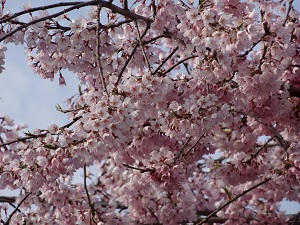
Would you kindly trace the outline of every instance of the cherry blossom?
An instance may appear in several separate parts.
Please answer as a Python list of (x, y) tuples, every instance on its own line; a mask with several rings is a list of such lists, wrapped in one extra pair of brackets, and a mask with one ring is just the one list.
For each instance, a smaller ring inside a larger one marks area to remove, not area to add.
[[(9, 13), (1, 14), (0, 57), (0, 74), (5, 68), (6, 43), (23, 44), (28, 65), (37, 76), (52, 81), (57, 77), (59, 85), (67, 85), (63, 72), (67, 69), (78, 78), (80, 85), (78, 93), (66, 100), (66, 106), (57, 105), (56, 109), (67, 116), (71, 122), (60, 126), (51, 120), (48, 127), (27, 131), (24, 124), (16, 125), (9, 116), (0, 116), (0, 189), (19, 190), (19, 195), (12, 198), (0, 196), (1, 223), (6, 224), (201, 224), (209, 223), (232, 224), (299, 224), (279, 209), (283, 199), (300, 202), (299, 195), (300, 164), (299, 143), (300, 56), (299, 12), (293, 7), (293, 1), (221, 1), (217, 0), (197, 1), (98, 1), (52, 3), (41, 8), (27, 4), (19, 14)], [(3, 12), (6, 1), (1, 1)], [(76, 181), (79, 172), (81, 182)], [(77, 16), (86, 9), (87, 13)]]

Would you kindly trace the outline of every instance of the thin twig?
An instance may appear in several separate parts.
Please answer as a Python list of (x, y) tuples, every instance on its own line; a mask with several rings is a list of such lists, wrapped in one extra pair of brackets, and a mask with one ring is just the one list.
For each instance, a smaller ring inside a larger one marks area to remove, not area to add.
[(82, 116), (79, 116), (72, 119), (74, 120), (69, 123), (65, 125), (60, 127), (59, 129), (62, 130), (66, 128), (68, 128), (72, 126), (75, 122), (82, 118)]
[(179, 0), (183, 6), (189, 9), (191, 9), (184, 1), (180, 0)]
[(200, 140), (204, 137), (205, 133), (203, 133), (197, 140), (189, 149), (183, 156), (186, 157), (193, 148), (197, 145)]
[(199, 223), (195, 224), (198, 225), (200, 225), (206, 222), (212, 217), (214, 216), (220, 211), (227, 206), (241, 197), (249, 192), (266, 183), (272, 179), (273, 178), (268, 178), (263, 181), (252, 187), (238, 195), (234, 198), (223, 205), (214, 211), (205, 218)]
[(285, 26), (287, 22), (289, 16), (290, 10), (291, 12), (293, 1), (295, 0), (291, 0), (289, 3), (287, 12), (285, 20), (283, 24), (283, 26)]
[(168, 37), (164, 34), (160, 34), (162, 35), (159, 35), (150, 39), (146, 41), (144, 39), (143, 44), (144, 45), (146, 45), (152, 43), (150, 42), (155, 42), (157, 40), (161, 38)]
[(245, 115), (249, 116), (253, 118), (270, 130), (278, 141), (282, 148), (285, 148), (283, 149), (287, 150), (289, 146), (289, 142), (285, 141), (285, 140), (275, 129), (264, 122), (258, 117), (254, 115), (248, 114), (245, 113), (240, 111), (235, 111), (234, 109), (234, 112), (244, 115)]
[(155, 0), (151, 0), (151, 7), (153, 12), (153, 16), (154, 20), (157, 14), (157, 9), (156, 5)]
[(92, 5), (98, 5), (101, 1), (102, 7), (104, 7), (110, 9), (115, 13), (120, 14), (133, 20), (141, 20), (145, 21), (148, 26), (151, 22), (151, 20), (145, 17), (139, 15), (129, 10), (126, 10), (110, 3), (108, 1), (96, 0), (92, 0), (94, 1), (83, 2), (79, 2), (75, 5), (59, 12), (57, 13), (52, 14), (48, 16), (37, 19), (20, 26), (0, 38), (0, 42), (11, 36), (15, 33), (32, 25), (50, 19), (57, 17), (73, 10)]
[(190, 56), (189, 56), (179, 61), (171, 67), (166, 71), (163, 73), (165, 74), (169, 73), (171, 71), (176, 67), (180, 65), (182, 63), (183, 63), (188, 60), (194, 58), (199, 57), (196, 55), (192, 55)]
[(20, 202), (14, 210), (10, 215), (8, 219), (4, 224), (5, 225), (9, 225), (9, 223), (12, 217), (19, 209), (19, 208), (21, 205), (28, 197), (31, 193), (30, 191), (22, 200), (21, 202), (20, 200)]
[(138, 35), (138, 38), (142, 51), (143, 54), (148, 67), (149, 73), (152, 74), (152, 71), (150, 63), (145, 51), (142, 40), (141, 34), (138, 26), (138, 22), (136, 20), (135, 23)]
[(180, 149), (178, 153), (174, 159), (172, 163), (173, 164), (175, 164), (177, 161), (181, 156), (185, 148), (192, 138), (191, 136), (190, 136)]
[(140, 171), (141, 173), (150, 172), (152, 173), (156, 171), (153, 169), (147, 168), (143, 169), (131, 166), (127, 164), (122, 163), (124, 164), (122, 165), (128, 168)]
[[(29, 139), (32, 139), (41, 137), (45, 137), (49, 132), (46, 132), (38, 135), (34, 135), (32, 134), (28, 137), (24, 137), (15, 139), (15, 140), (3, 143), (0, 144), (0, 148), (1, 147), (5, 146), (10, 145), (17, 142), (23, 142)], [(71, 127), (75, 122), (82, 118), (82, 116), (79, 116), (72, 119), (74, 120), (69, 123), (65, 125), (60, 127), (59, 130), (63, 130), (63, 129)]]
[(15, 18), (17, 17), (25, 14), (34, 12), (39, 11), (45, 10), (53, 8), (68, 6), (77, 5), (82, 3), (84, 2), (75, 1), (77, 2), (64, 2), (48, 5), (38, 7), (27, 9), (17, 13), (12, 14), (14, 15), (8, 16), (8, 17), (4, 15), (0, 21), (0, 23), (4, 23), (10, 21)]
[(244, 57), (248, 55), (255, 47), (255, 46), (261, 42), (262, 38), (256, 42), (252, 44), (251, 48), (246, 51), (242, 54), (241, 53), (240, 57)]
[(103, 68), (101, 63), (100, 54), (101, 56), (100, 49), (100, 25), (101, 27), (100, 18), (100, 13), (102, 6), (101, 2), (97, 7), (97, 31), (96, 29), (97, 34), (96, 45), (96, 50), (97, 64), (99, 75), (100, 73), (103, 88), (107, 95), (109, 95), (107, 89), (107, 88), (103, 71)]
[(254, 157), (257, 156), (260, 152), (261, 151), (275, 138), (274, 136), (272, 137), (261, 146), (254, 155)]
[(37, 19), (20, 26), (8, 33), (1, 38), (0, 37), (0, 42), (1, 42), (7, 38), (11, 36), (15, 33), (32, 25), (46, 20), (49, 19), (54, 18), (66, 13), (75, 9), (83, 7), (90, 4), (87, 4), (87, 2), (82, 2), (84, 3), (76, 4), (76, 5), (66, 9), (54, 14), (52, 14), (48, 16)]
[(139, 41), (137, 41), (131, 53), (127, 59), (118, 76), (118, 78), (115, 84), (116, 87), (119, 83), (123, 74), (123, 73), (127, 67), (132, 58), (136, 51), (138, 46), (139, 46)]
[(173, 54), (174, 56), (175, 52), (180, 48), (178, 46), (173, 49), (173, 50), (162, 62), (153, 73), (153, 75), (157, 73), (161, 68), (172, 56)]
[(293, 225), (297, 225), (295, 224), (299, 221), (300, 215), (300, 211), (291, 219), (293, 223), (291, 224)]
[[(116, 87), (119, 83), (121, 79), (124, 72), (132, 58), (136, 51), (139, 45), (139, 40), (137, 40), (135, 45), (131, 53), (127, 59), (118, 76), (118, 78), (115, 84)], [(149, 28), (148, 25), (144, 32), (141, 36), (142, 39), (146, 34)]]
[(91, 210), (92, 216), (94, 218), (92, 218), (94, 221), (95, 211), (94, 204), (92, 203), (90, 197), (87, 186), (86, 177), (87, 179), (86, 164), (84, 164), (84, 169), (83, 167), (84, 171), (84, 189), (85, 189), (88, 200), (89, 205)]
[[(3, 143), (0, 144), (0, 148), (1, 147), (5, 146), (10, 145), (17, 142), (23, 142), (29, 139), (36, 138), (32, 136), (28, 137), (17, 138), (16, 140), (15, 140)], [(44, 133), (43, 135), (39, 135), (41, 136), (35, 135), (38, 137), (42, 137), (46, 135)]]

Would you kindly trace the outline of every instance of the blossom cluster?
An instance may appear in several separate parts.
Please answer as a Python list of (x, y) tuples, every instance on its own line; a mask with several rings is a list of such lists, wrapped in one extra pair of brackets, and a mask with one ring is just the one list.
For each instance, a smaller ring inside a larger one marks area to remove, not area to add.
[[(21, 190), (16, 200), (21, 210), (15, 212), (11, 219), (12, 224), (23, 222), (27, 224), (161, 224), (200, 223), (207, 215), (235, 198), (229, 206), (221, 209), (213, 216), (226, 224), (286, 224), (286, 215), (279, 211), (279, 203), (284, 199), (300, 202), (299, 189), (300, 172), (299, 111), (300, 96), (291, 95), (290, 90), (300, 85), (300, 54), (299, 12), (294, 9), (289, 1), (222, 1), (218, 0), (198, 1), (141, 1), (132, 5), (131, 9), (103, 1), (99, 6), (92, 6), (87, 16), (72, 18), (67, 13), (49, 19), (50, 12), (29, 13), (33, 24), (10, 34), (15, 29), (23, 24), (12, 18), (11, 23), (3, 22), (10, 14), (1, 17), (1, 37), (7, 35), (4, 43), (24, 44), (29, 68), (42, 78), (52, 80), (59, 75), (59, 85), (67, 84), (60, 70), (69, 70), (78, 78), (82, 86), (78, 95), (67, 100), (66, 109), (57, 108), (69, 117), (70, 123), (60, 127), (54, 124), (25, 133), (25, 138), (18, 133), (24, 126), (15, 126), (7, 116), (0, 118), (0, 189)], [(73, 183), (74, 175), (83, 168), (84, 174), (82, 183)], [(0, 73), (3, 69), (5, 45), (0, 50)], [(87, 173), (88, 167), (97, 167), (94, 172)], [(262, 135), (266, 137), (266, 143), (261, 142)], [(100, 18), (98, 12), (101, 5)]]

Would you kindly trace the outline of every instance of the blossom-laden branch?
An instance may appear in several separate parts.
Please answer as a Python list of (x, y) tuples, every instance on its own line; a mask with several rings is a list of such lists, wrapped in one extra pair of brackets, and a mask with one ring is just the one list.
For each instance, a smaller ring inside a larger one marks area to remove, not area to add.
[[(49, 132), (50, 131), (46, 131), (46, 132), (39, 134), (36, 135), (29, 132), (25, 133), (27, 136), (28, 137), (24, 137), (18, 138), (14, 140), (6, 142), (0, 144), (0, 148), (1, 147), (7, 146), (18, 142), (24, 142), (31, 139), (36, 139), (42, 137), (46, 137), (46, 136)], [(63, 126), (59, 127), (59, 130), (63, 130), (67, 128), (69, 128), (75, 123), (82, 118), (82, 116), (78, 116), (78, 117), (73, 118), (73, 120), (67, 124)]]
[[(209, 224), (210, 223), (216, 223), (220, 224), (224, 223), (228, 220), (227, 219), (218, 217), (215, 215), (217, 214), (216, 210), (214, 211), (204, 210), (206, 211), (198, 211), (197, 214), (201, 217), (205, 216), (205, 222)], [(300, 225), (300, 212), (296, 214), (287, 215), (288, 218), (287, 225)], [(0, 203), (5, 203), (14, 204), (17, 198), (16, 197), (0, 196)], [(104, 201), (100, 201), (102, 202), (95, 202), (95, 204), (91, 204), (92, 206), (96, 205), (105, 208), (109, 207), (109, 203)], [(122, 211), (128, 209), (128, 207), (119, 202), (117, 202), (117, 209)], [(202, 223), (204, 219), (200, 219), (199, 222), (192, 223), (195, 224), (200, 224)], [(249, 223), (254, 218), (246, 218)], [(16, 210), (20, 212), (19, 208)], [(155, 224), (160, 224), (161, 225), (161, 223), (157, 223)], [(260, 184), (261, 186), (261, 183), (257, 184), (259, 185)], [(241, 194), (245, 194), (244, 192)], [(262, 182), (267, 182), (265, 181), (264, 181)], [(225, 203), (228, 204), (228, 203), (229, 202)], [(14, 208), (16, 208), (15, 205)]]
[[(298, 84), (299, 42), (296, 22), (282, 24), (286, 18), (282, 15), (284, 8), (269, 1), (252, 5), (246, 1), (237, 1), (234, 7), (227, 2), (199, 1), (198, 6), (185, 1), (151, 1), (137, 0), (133, 5), (128, 5), (130, 1), (103, 1), (97, 0), (55, 4), (27, 10), (13, 16), (1, 18), (3, 34), (12, 35), (9, 41), (25, 45), (33, 71), (43, 78), (53, 78), (54, 74), (65, 69), (75, 73), (85, 88), (78, 97), (68, 99), (69, 110), (57, 109), (71, 117), (71, 122), (61, 127), (54, 125), (45, 130), (38, 130), (38, 135), (27, 133), (25, 139), (17, 139), (20, 127), (6, 129), (15, 125), (6, 118), (0, 125), (2, 151), (0, 155), (1, 183), (3, 187), (13, 187), (41, 193), (28, 203), (41, 206), (41, 212), (49, 210), (49, 220), (61, 222), (60, 215), (66, 218), (69, 213), (63, 210), (61, 199), (76, 212), (67, 218), (69, 223), (138, 224), (200, 224), (204, 222), (228, 222), (239, 220), (251, 221), (260, 218), (262, 224), (273, 218), (283, 221), (284, 215), (276, 211), (277, 203), (289, 194), (289, 199), (298, 201), (296, 193), (289, 193), (298, 188), (299, 136), (297, 116), (299, 112), (297, 87), (290, 86), (290, 96), (286, 94), (288, 84)], [(58, 16), (86, 6), (94, 6), (88, 15), (76, 18), (72, 14), (62, 17), (70, 22), (70, 29), (57, 23)], [(269, 180), (264, 181), (249, 189), (245, 185), (273, 175), (279, 176), (271, 185), (278, 185), (278, 189), (269, 193), (267, 189), (258, 187)], [(96, 162), (101, 173), (97, 183), (87, 186), (87, 166)], [(79, 168), (84, 169), (84, 183), (73, 186), (70, 181)], [(100, 24), (100, 7), (107, 9), (107, 24)], [(52, 15), (33, 17), (32, 13), (49, 8)], [(257, 144), (260, 135), (271, 135), (273, 140), (263, 144)], [(18, 22), (19, 16), (29, 14), (33, 19), (28, 23)], [(5, 48), (0, 46), (0, 66), (4, 65)], [(254, 7), (259, 7), (262, 16), (247, 12)], [(40, 221), (43, 213), (35, 212), (30, 219)], [(229, 187), (241, 194), (237, 196), (227, 192), (224, 187)], [(287, 20), (294, 15), (294, 9), (289, 5)], [(206, 155), (218, 152), (222, 158), (216, 159)], [(218, 212), (228, 206), (223, 219)], [(63, 196), (57, 200), (50, 197), (57, 193)], [(71, 199), (75, 192), (81, 201)], [(232, 216), (229, 211), (231, 205), (236, 210)], [(221, 202), (227, 203), (216, 209), (216, 204)], [(15, 199), (1, 198), (6, 203)], [(19, 141), (25, 141), (17, 145), (9, 145)], [(207, 212), (206, 208), (217, 210)], [(256, 205), (255, 196), (260, 205)], [(248, 121), (247, 117), (255, 118)]]
[[(68, 12), (87, 6), (91, 6), (101, 4), (103, 8), (104, 7), (110, 9), (115, 13), (120, 14), (135, 21), (137, 20), (141, 20), (145, 21), (148, 25), (151, 23), (151, 20), (147, 18), (134, 13), (130, 10), (121, 8), (107, 1), (97, 0), (92, 0), (94, 1), (83, 2), (79, 2), (63, 3), (46, 6), (45, 6), (44, 10), (46, 8), (52, 8), (73, 5), (73, 6), (63, 10), (57, 13), (51, 14), (47, 16), (34, 20), (33, 20), (18, 27), (0, 38), (0, 42), (1, 42), (11, 36), (17, 32), (22, 30), (34, 24), (45, 21), (49, 19), (55, 18)], [(38, 7), (33, 9), (24, 11), (16, 14), (9, 18), (14, 18), (20, 15), (21, 15), (35, 11), (43, 10), (43, 8), (42, 7)], [(8, 21), (8, 18), (4, 18), (3, 21)]]
[(196, 224), (199, 225), (203, 224), (209, 220), (210, 218), (214, 216), (220, 211), (229, 205), (234, 202), (238, 199), (246, 194), (251, 191), (268, 182), (273, 178), (268, 178), (263, 181), (246, 190), (229, 201), (214, 211), (205, 218), (199, 223)]
[(5, 221), (4, 225), (9, 225), (10, 223), (10, 221), (15, 213), (18, 211), (21, 205), (29, 196), (30, 194), (31, 196), (31, 192), (30, 192), (25, 195), (25, 196), (20, 202), (10, 215), (6, 222)]
[(289, 147), (290, 143), (286, 141), (285, 140), (282, 136), (282, 135), (277, 132), (272, 126), (270, 126), (264, 122), (258, 117), (256, 115), (252, 115), (239, 111), (233, 111), (240, 114), (249, 116), (253, 118), (257, 121), (263, 125), (272, 132), (274, 136), (277, 140), (283, 149), (287, 150)]

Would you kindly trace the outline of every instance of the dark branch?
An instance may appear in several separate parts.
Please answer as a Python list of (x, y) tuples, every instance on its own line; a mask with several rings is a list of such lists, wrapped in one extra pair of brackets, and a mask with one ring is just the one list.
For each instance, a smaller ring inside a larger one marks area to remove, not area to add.
[(92, 215), (92, 220), (94, 220), (95, 214), (95, 210), (94, 205), (91, 201), (87, 186), (86, 180), (87, 176), (86, 169), (86, 163), (84, 166), (84, 188), (88, 199), (88, 203), (90, 207)]
[(270, 178), (269, 178), (265, 179), (265, 180), (250, 188), (238, 195), (234, 198), (226, 203), (225, 204), (214, 211), (200, 222), (201, 223), (197, 223), (197, 225), (199, 225), (203, 224), (203, 223), (208, 221), (208, 219), (212, 218), (214, 216), (220, 211), (224, 208), (231, 204), (231, 203), (235, 201), (247, 193), (268, 182), (272, 179)]
[(296, 97), (300, 98), (300, 88), (298, 88), (294, 86), (290, 86), (289, 90), (290, 96), (291, 97)]
[[(121, 79), (124, 72), (132, 58), (136, 51), (139, 45), (139, 40), (137, 40), (135, 45), (130, 55), (126, 61), (120, 72), (118, 76), (118, 78), (115, 84), (116, 87), (119, 83)], [(140, 38), (143, 38), (145, 36), (149, 29), (148, 25), (144, 32), (141, 36)]]
[(179, 48), (177, 47), (179, 46), (175, 47), (171, 53), (166, 57), (158, 67), (153, 73), (154, 74), (156, 74), (165, 63), (172, 57)]
[(289, 3), (287, 12), (285, 20), (283, 25), (284, 27), (287, 22), (289, 17), (289, 14), (292, 8), (292, 5), (294, 0), (291, 0)]
[[(110, 3), (110, 2), (98, 0), (94, 0), (94, 1), (83, 2), (79, 2), (71, 7), (68, 8), (57, 13), (52, 14), (48, 16), (37, 19), (22, 25), (0, 38), (0, 42), (11, 36), (15, 33), (32, 25), (50, 19), (57, 17), (73, 10), (81, 8), (86, 6), (97, 5), (101, 3), (103, 8), (104, 7), (110, 9), (115, 13), (120, 14), (133, 20), (141, 20), (145, 21), (148, 25), (150, 24), (151, 20), (145, 17), (139, 15), (129, 10), (126, 10)], [(65, 3), (60, 3), (63, 4)]]
[(107, 85), (106, 84), (104, 75), (103, 70), (103, 68), (101, 63), (100, 42), (100, 25), (101, 27), (100, 18), (100, 13), (102, 6), (101, 2), (97, 7), (97, 30), (96, 49), (96, 59), (99, 75), (100, 73), (103, 88), (107, 95), (108, 95)]
[(142, 173), (149, 172), (153, 173), (154, 172), (156, 171), (153, 169), (147, 168), (143, 169), (131, 166), (127, 164), (123, 164), (123, 166), (124, 166), (131, 169), (138, 170)]
[(9, 225), (9, 223), (13, 215), (18, 211), (19, 211), (19, 208), (24, 201), (28, 198), (31, 193), (30, 191), (22, 200), (17, 206), (14, 210), (10, 215), (8, 219), (4, 224), (5, 225)]

